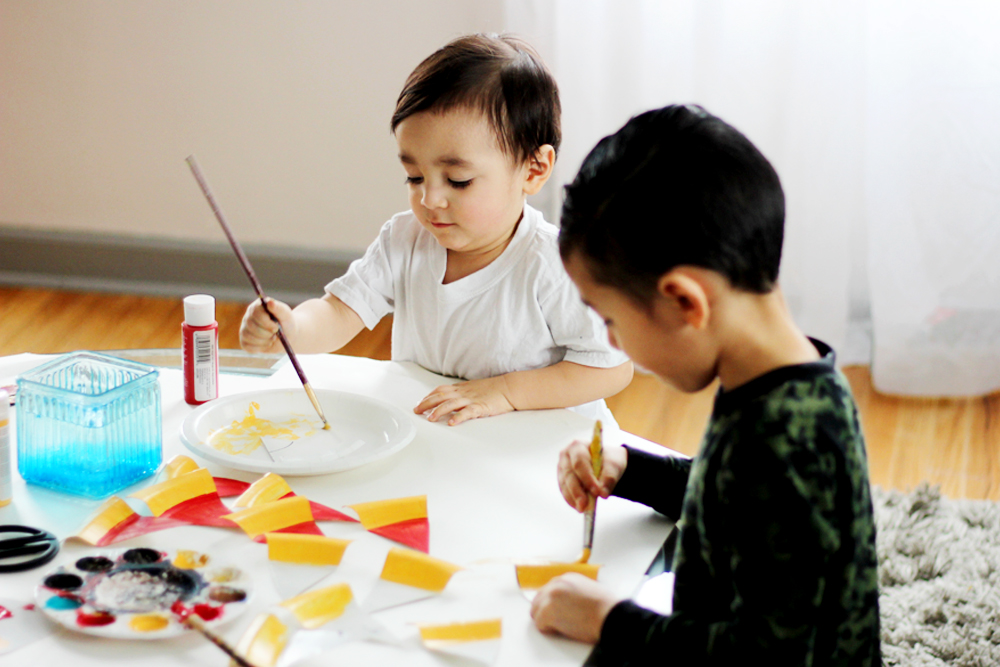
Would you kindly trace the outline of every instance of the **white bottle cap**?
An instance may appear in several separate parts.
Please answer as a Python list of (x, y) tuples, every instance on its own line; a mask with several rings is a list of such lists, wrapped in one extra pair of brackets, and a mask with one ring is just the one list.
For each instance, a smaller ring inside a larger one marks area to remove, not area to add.
[(198, 327), (212, 325), (215, 321), (215, 300), (213, 296), (202, 294), (197, 294), (188, 296), (184, 298), (184, 311), (185, 321), (188, 325)]

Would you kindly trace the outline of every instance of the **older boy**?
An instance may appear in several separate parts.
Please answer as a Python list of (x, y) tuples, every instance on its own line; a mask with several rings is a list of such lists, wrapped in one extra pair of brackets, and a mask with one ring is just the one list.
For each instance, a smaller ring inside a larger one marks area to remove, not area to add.
[(532, 614), (538, 628), (598, 644), (591, 660), (597, 664), (731, 665), (735, 664), (880, 666), (880, 647), (875, 533), (863, 440), (852, 396), (828, 346), (804, 336), (791, 319), (777, 285), (785, 206), (778, 176), (763, 155), (738, 131), (698, 107), (673, 106), (639, 115), (592, 150), (566, 196), (560, 241), (561, 257), (586, 302), (605, 319), (612, 342), (668, 383), (692, 393), (718, 379), (721, 385), (701, 450), (694, 460), (656, 457), (623, 447), (609, 448), (601, 480), (592, 475), (585, 443), (573, 443), (562, 453), (557, 474), (565, 500), (580, 511), (591, 496), (613, 494), (646, 504), (678, 521), (679, 537), (674, 559), (675, 583), (672, 614), (663, 616), (618, 599), (593, 581), (569, 575), (551, 582), (533, 601)]

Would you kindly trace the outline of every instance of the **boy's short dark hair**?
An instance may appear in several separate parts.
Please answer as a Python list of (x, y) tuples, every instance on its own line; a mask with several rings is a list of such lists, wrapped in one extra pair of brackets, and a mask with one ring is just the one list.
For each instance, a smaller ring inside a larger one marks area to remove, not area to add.
[(542, 146), (548, 144), (558, 150), (561, 138), (560, 118), (561, 110), (556, 82), (533, 48), (522, 40), (508, 35), (475, 34), (456, 39), (426, 58), (409, 76), (399, 96), (391, 122), (392, 132), (409, 116), (428, 110), (442, 113), (458, 107), (466, 107), (483, 113), (494, 132), (499, 146), (503, 152), (519, 163), (529, 158)]
[(651, 304), (659, 277), (678, 266), (689, 265), (710, 269), (726, 277), (734, 288), (760, 294), (771, 292), (777, 280), (783, 239), (784, 198), (779, 179), (771, 164), (742, 133), (700, 107), (675, 105), (637, 115), (615, 134), (601, 140), (584, 161), (573, 183), (567, 186), (561, 220), (560, 249), (564, 260), (579, 252), (595, 282), (619, 289), (641, 305)]

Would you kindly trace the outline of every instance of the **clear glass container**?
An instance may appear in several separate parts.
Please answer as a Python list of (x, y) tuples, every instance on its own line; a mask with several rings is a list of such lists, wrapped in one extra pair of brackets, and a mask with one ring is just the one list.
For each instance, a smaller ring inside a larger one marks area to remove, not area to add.
[(157, 370), (153, 367), (93, 352), (78, 352), (65, 355), (19, 376), (16, 408), (18, 471), (25, 481), (56, 490), (92, 498), (104, 498), (154, 473), (162, 462), (162, 427), (160, 389)]

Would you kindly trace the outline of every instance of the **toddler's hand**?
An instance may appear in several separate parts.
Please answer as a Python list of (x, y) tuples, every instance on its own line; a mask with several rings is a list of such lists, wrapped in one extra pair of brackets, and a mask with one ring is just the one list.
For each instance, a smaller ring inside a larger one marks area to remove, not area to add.
[(602, 475), (600, 481), (594, 475), (591, 461), (589, 441), (575, 440), (560, 453), (557, 471), (558, 484), (566, 502), (580, 512), (586, 511), (593, 497), (607, 498), (622, 475), (627, 465), (627, 450), (622, 446), (604, 447)]
[(532, 602), (531, 609), (531, 616), (539, 630), (546, 633), (557, 633), (575, 640), (592, 644), (598, 641), (602, 627), (607, 615), (619, 599), (598, 583), (578, 573), (568, 573), (552, 580), (538, 591)]
[[(260, 300), (256, 300), (247, 307), (241, 324), (239, 336), (241, 346), (245, 351), (253, 353), (270, 353), (283, 351), (283, 347), (277, 337), (278, 324), (273, 321), (263, 307)], [(288, 340), (294, 337), (294, 317), (289, 306), (282, 302), (266, 298), (270, 311), (277, 317)]]
[(501, 414), (515, 410), (505, 394), (506, 384), (502, 376), (496, 377), (457, 383), (452, 385), (439, 386), (426, 396), (413, 411), (418, 414), (430, 413), (426, 416), (429, 421), (435, 422), (454, 412), (447, 422), (453, 426), (470, 419)]

